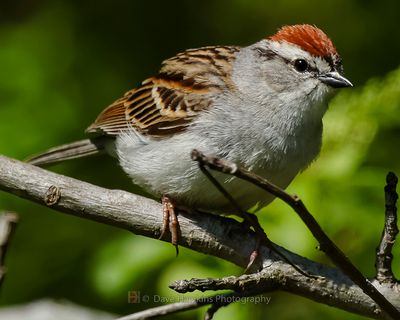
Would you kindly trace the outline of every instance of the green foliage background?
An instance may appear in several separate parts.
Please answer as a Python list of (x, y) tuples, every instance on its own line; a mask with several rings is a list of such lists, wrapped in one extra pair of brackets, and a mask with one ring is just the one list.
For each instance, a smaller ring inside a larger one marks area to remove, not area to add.
[[(347, 76), (354, 82), (355, 88), (341, 92), (334, 100), (324, 120), (325, 126), (324, 146), (320, 158), (289, 187), (290, 192), (300, 195), (327, 232), (367, 276), (374, 276), (374, 251), (381, 232), (383, 220), (383, 189), (386, 173), (391, 170), (400, 174), (399, 149), (400, 119), (400, 101), (399, 34), (400, 2), (394, 0), (368, 1), (354, 0), (322, 1), (282, 0), (154, 1), (1, 0), (0, 8), (0, 153), (20, 159), (49, 147), (82, 138), (84, 130), (104, 107), (146, 77), (156, 72), (160, 61), (186, 48), (215, 44), (248, 44), (274, 32), (280, 25), (306, 22), (318, 25), (331, 36), (343, 58)], [(104, 225), (61, 214), (1, 192), (0, 209), (17, 210), (21, 220), (7, 256), (8, 273), (0, 297), (0, 305), (23, 303), (45, 297), (64, 299), (117, 314), (124, 314), (150, 307), (153, 303), (127, 304), (128, 290), (138, 290), (144, 295), (161, 295), (175, 301), (180, 298), (166, 287), (174, 280), (195, 277), (210, 277), (240, 274), (241, 270), (225, 262), (183, 249), (177, 259), (171, 245), (147, 239)], [(215, 319), (245, 318), (312, 319), (363, 318), (287, 294), (273, 292), (270, 304), (236, 304), (220, 310)], [(294, 213), (280, 202), (276, 201), (259, 215), (271, 239), (300, 254), (319, 261), (329, 263), (324, 255), (315, 249), (316, 243)], [(141, 192), (134, 187), (112, 159), (105, 157), (79, 160), (56, 166), (52, 170), (106, 187)], [(204, 310), (182, 313), (173, 319), (200, 318)], [(399, 249), (395, 247), (395, 270), (399, 268)]]

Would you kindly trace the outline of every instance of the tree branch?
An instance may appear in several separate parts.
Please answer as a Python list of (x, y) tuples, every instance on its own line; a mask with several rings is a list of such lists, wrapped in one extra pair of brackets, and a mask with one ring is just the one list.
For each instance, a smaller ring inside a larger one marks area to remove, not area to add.
[(6, 273), (5, 260), (6, 253), (8, 248), (10, 238), (14, 232), (17, 224), (18, 218), (17, 214), (10, 212), (0, 212), (0, 287), (1, 287)]
[(206, 156), (197, 150), (193, 150), (192, 155), (192, 159), (199, 162), (200, 166), (207, 166), (219, 172), (224, 172), (250, 182), (272, 194), (282, 200), (292, 208), (306, 225), (320, 245), (320, 249), (327, 254), (330, 259), (355, 283), (369, 296), (386, 312), (394, 319), (400, 319), (400, 311), (395, 308), (362, 274), (351, 262), (347, 257), (333, 242), (322, 229), (303, 203), (300, 198), (291, 195), (279, 187), (271, 183), (267, 180), (235, 164), (228, 161), (213, 157)]
[(229, 293), (227, 294), (215, 295), (197, 299), (191, 299), (187, 301), (173, 303), (157, 307), (151, 308), (122, 317), (121, 317), (116, 320), (138, 320), (154, 318), (179, 312), (195, 309), (204, 306), (212, 304), (217, 306), (219, 306), (215, 308), (211, 307), (207, 312), (208, 316), (206, 315), (205, 319), (211, 319), (213, 314), (216, 310), (215, 309), (220, 307), (225, 306), (243, 297), (243, 294)]
[(399, 231), (397, 225), (397, 211), (396, 204), (398, 197), (396, 190), (398, 179), (392, 172), (389, 172), (386, 178), (387, 183), (384, 189), (385, 193), (385, 223), (381, 238), (380, 244), (376, 250), (376, 277), (380, 282), (393, 283), (397, 282), (393, 274), (392, 267), (392, 259), (393, 261), (392, 249)]
[[(110, 190), (44, 170), (25, 163), (2, 156), (0, 156), (0, 189), (62, 212), (112, 225), (147, 237), (158, 238), (162, 221), (161, 204), (152, 200), (120, 190)], [(314, 279), (299, 273), (290, 265), (275, 255), (265, 246), (260, 246), (259, 257), (253, 267), (264, 270), (262, 274), (256, 274), (266, 291), (275, 290), (283, 290), (352, 312), (377, 319), (387, 319), (384, 314), (369, 297), (344, 274), (338, 269), (314, 262), (299, 256), (276, 245), (292, 263), (307, 273), (320, 276)], [(234, 219), (203, 213), (179, 213), (179, 221), (181, 229), (179, 244), (193, 250), (221, 258), (244, 268), (248, 264), (248, 259), (256, 244), (255, 232), (245, 229)], [(395, 306), (400, 307), (400, 298), (396, 287), (372, 282)]]

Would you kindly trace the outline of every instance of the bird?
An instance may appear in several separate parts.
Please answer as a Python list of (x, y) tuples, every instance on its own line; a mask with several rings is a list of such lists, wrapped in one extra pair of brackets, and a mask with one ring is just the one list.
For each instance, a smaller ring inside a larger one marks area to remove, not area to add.
[[(33, 165), (43, 166), (66, 160), (104, 152), (118, 159), (120, 166), (135, 184), (143, 188), (153, 196), (161, 199), (163, 204), (163, 225), (160, 232), (162, 238), (169, 227), (174, 245), (178, 242), (175, 208), (181, 206), (224, 215), (231, 209), (229, 201), (214, 187), (190, 156), (192, 149), (200, 150), (205, 154), (232, 161), (264, 177), (284, 190), (295, 177), (309, 166), (320, 153), (323, 127), (322, 119), (328, 108), (329, 101), (340, 88), (352, 87), (352, 83), (344, 76), (341, 57), (330, 38), (318, 27), (308, 24), (284, 25), (276, 33), (248, 46), (210, 46), (186, 50), (169, 59), (164, 60), (158, 73), (148, 78), (103, 110), (92, 124), (86, 129), (87, 139), (53, 148), (28, 160)], [(271, 195), (267, 195), (259, 188), (232, 176), (216, 173), (215, 177), (244, 209), (265, 207), (275, 198)]]

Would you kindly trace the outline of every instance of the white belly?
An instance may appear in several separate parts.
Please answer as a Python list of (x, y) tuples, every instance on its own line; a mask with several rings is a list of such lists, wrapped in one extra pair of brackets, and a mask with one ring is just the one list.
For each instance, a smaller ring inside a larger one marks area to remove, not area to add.
[[(191, 159), (190, 154), (193, 149), (197, 149), (209, 155), (219, 154), (216, 149), (210, 147), (210, 143), (199, 141), (193, 138), (184, 137), (185, 133), (165, 140), (153, 141), (149, 144), (139, 139), (136, 133), (119, 137), (116, 141), (117, 156), (124, 171), (132, 178), (134, 183), (142, 187), (150, 193), (156, 196), (167, 195), (182, 205), (204, 210), (225, 213), (229, 212), (232, 208), (230, 203), (212, 184), (199, 169), (198, 164)], [(248, 209), (257, 204), (263, 206), (274, 200), (271, 195), (257, 187), (245, 181), (220, 173), (212, 171), (213, 175), (220, 181), (230, 194), (236, 199), (243, 209)], [(296, 165), (285, 166), (281, 163), (277, 166), (271, 166), (268, 162), (257, 161), (258, 165), (254, 168), (256, 172), (285, 189), (301, 168)]]

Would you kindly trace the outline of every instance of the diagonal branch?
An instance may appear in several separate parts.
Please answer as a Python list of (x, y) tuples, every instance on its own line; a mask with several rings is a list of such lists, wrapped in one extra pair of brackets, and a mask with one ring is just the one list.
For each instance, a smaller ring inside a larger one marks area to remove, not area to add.
[[(110, 190), (58, 174), (15, 160), (0, 155), (0, 189), (18, 196), (62, 212), (112, 225), (138, 234), (157, 239), (162, 221), (161, 212), (161, 203), (120, 190)], [(316, 280), (299, 273), (290, 265), (276, 256), (265, 246), (260, 247), (259, 261), (263, 268), (263, 285), (270, 284), (266, 290), (284, 290), (338, 308), (377, 319), (387, 319), (385, 315), (370, 298), (366, 295), (340, 270), (306, 259), (275, 245), (294, 264), (306, 272), (320, 276)], [(195, 251), (218, 257), (245, 268), (256, 243), (255, 233), (243, 228), (235, 219), (203, 213), (179, 213), (181, 236), (179, 244)], [(375, 284), (393, 304), (400, 307), (400, 298), (395, 287)]]
[(250, 182), (272, 194), (287, 203), (299, 216), (320, 244), (320, 249), (326, 253), (330, 258), (340, 269), (384, 310), (394, 319), (400, 319), (400, 311), (389, 302), (362, 274), (351, 262), (345, 255), (333, 242), (325, 233), (305, 206), (301, 199), (296, 196), (292, 196), (277, 186), (271, 183), (267, 180), (235, 164), (228, 161), (213, 157), (206, 156), (197, 150), (193, 150), (192, 155), (192, 159), (217, 171), (224, 172)]

